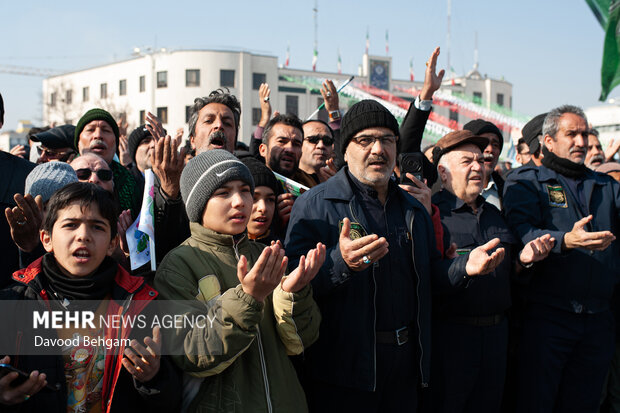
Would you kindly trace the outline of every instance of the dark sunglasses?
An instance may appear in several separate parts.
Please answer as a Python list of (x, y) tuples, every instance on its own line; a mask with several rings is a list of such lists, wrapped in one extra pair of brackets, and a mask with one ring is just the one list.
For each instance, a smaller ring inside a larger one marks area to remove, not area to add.
[(76, 170), (76, 174), (79, 180), (83, 181), (89, 179), (92, 173), (95, 173), (100, 180), (105, 181), (109, 181), (113, 178), (113, 174), (111, 170), (100, 169), (96, 171), (91, 170), (86, 168)]
[(320, 141), (322, 140), (324, 145), (326, 146), (330, 146), (334, 144), (334, 140), (333, 138), (326, 135), (317, 135), (313, 136), (310, 136), (303, 138), (312, 144), (316, 144)]

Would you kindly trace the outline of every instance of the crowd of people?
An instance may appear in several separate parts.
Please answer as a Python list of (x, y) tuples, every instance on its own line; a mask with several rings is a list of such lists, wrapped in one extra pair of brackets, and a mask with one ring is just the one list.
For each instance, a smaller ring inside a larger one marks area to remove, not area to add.
[[(183, 128), (170, 137), (158, 118), (149, 113), (144, 124), (128, 133), (127, 122), (98, 107), (85, 112), (77, 123), (33, 130), (28, 138), (38, 145), (29, 162), (23, 145), (0, 153), (0, 184), (4, 216), (0, 221), (0, 301), (38, 302), (50, 309), (79, 309), (79, 302), (102, 302), (90, 310), (98, 314), (143, 314), (161, 300), (184, 301), (192, 314), (206, 314), (212, 325), (190, 325), (168, 331), (119, 328), (94, 333), (130, 340), (114, 351), (78, 341), (90, 332), (82, 328), (59, 329), (55, 335), (79, 340), (56, 355), (20, 354), (20, 343), (29, 338), (18, 325), (2, 333), (15, 345), (11, 352), (1, 354), (0, 411), (113, 412), (140, 411), (235, 412), (620, 412), (620, 294), (616, 290), (620, 275), (620, 186), (619, 140), (603, 149), (583, 110), (570, 104), (554, 108), (528, 121), (516, 146), (519, 167), (507, 171), (497, 166), (506, 137), (496, 125), (484, 119), (472, 120), (425, 149), (421, 146), (424, 129), (445, 72), (436, 70), (439, 47), (429, 57), (423, 86), (401, 123), (377, 100), (361, 100), (342, 113), (335, 84), (327, 79), (320, 90), (329, 119), (301, 121), (296, 115), (272, 112), (269, 85), (259, 87), (261, 118), (247, 146), (238, 139), (242, 107), (234, 95), (221, 88), (195, 100), (190, 112), (187, 145), (183, 145)], [(154, 171), (153, 205), (156, 271), (149, 264), (132, 270), (127, 232), (140, 213), (147, 169)], [(285, 188), (283, 177), (308, 189), (298, 196)], [(5, 107), (0, 96), (0, 128)], [(164, 343), (180, 351), (166, 354)]]

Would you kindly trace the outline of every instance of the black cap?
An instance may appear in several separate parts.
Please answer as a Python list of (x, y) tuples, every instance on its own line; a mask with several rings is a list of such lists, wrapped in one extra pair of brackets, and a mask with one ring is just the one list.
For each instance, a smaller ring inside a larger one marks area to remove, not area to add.
[(74, 141), (75, 125), (65, 124), (33, 135), (30, 139), (36, 142), (40, 142), (44, 147), (51, 149), (71, 148), (77, 152), (77, 148), (74, 147), (75, 139)]
[(144, 123), (132, 131), (128, 138), (127, 148), (131, 156), (132, 161), (135, 162), (135, 157), (137, 148), (143, 140), (149, 137), (153, 137), (146, 127)]
[(380, 103), (374, 100), (363, 100), (353, 105), (344, 115), (341, 122), (340, 133), (342, 145), (341, 149), (343, 156), (353, 136), (364, 129), (375, 127), (385, 127), (391, 130), (395, 136), (399, 136), (399, 126), (395, 117)]
[(548, 113), (544, 113), (538, 115), (533, 118), (526, 124), (524, 126), (522, 130), (522, 135), (524, 140), (528, 145), (530, 154), (534, 154), (538, 152), (540, 148), (540, 142), (538, 138), (539, 135), (542, 135), (542, 127), (545, 119)]
[(492, 133), (499, 137), (500, 142), (500, 146), (503, 147), (503, 136), (501, 130), (494, 124), (490, 122), (486, 121), (482, 119), (477, 119), (467, 123), (463, 127), (464, 130), (468, 130), (474, 133), (474, 135), (481, 135), (485, 133)]

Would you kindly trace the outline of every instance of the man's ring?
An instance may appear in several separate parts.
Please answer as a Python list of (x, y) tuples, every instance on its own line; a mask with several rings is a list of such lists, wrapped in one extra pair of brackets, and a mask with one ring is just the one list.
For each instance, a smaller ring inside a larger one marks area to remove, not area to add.
[(331, 97), (331, 92), (329, 91), (327, 91), (326, 94), (327, 97)]
[(263, 100), (265, 101), (263, 102), (268, 102), (270, 99), (269, 95), (268, 97), (267, 95)]
[(363, 257), (362, 262), (365, 264), (369, 264), (373, 261), (366, 255), (364, 256)]
[(30, 400), (29, 399), (31, 396), (27, 394), (24, 396), (24, 401)]
[(19, 221), (15, 222), (18, 223), (16, 224), (22, 226), (26, 224), (26, 221)]

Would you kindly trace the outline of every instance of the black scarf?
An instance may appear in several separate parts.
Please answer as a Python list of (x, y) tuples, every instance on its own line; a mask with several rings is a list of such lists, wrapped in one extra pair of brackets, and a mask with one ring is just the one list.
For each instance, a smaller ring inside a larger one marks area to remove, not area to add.
[(43, 256), (42, 263), (42, 269), (45, 276), (45, 282), (50, 290), (58, 296), (60, 300), (66, 299), (70, 301), (77, 300), (100, 300), (110, 294), (118, 267), (115, 261), (107, 256), (94, 273), (87, 277), (70, 277), (64, 274), (60, 269), (52, 253), (48, 253)]
[(553, 170), (561, 175), (574, 179), (581, 178), (588, 172), (588, 168), (584, 164), (580, 164), (573, 162), (568, 159), (559, 157), (548, 150), (546, 146), (543, 145), (542, 150), (543, 155), (542, 164), (546, 167)]

